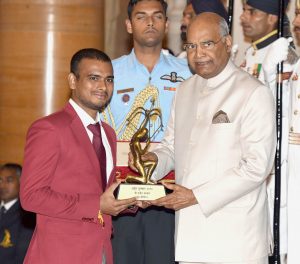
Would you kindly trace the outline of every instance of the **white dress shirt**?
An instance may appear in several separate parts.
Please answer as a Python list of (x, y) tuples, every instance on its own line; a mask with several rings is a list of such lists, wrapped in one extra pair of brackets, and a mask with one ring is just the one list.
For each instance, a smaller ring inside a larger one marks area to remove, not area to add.
[(108, 181), (110, 175), (113, 168), (113, 160), (112, 155), (111, 148), (109, 143), (104, 129), (103, 129), (101, 121), (99, 112), (97, 112), (96, 120), (95, 120), (77, 104), (74, 100), (70, 99), (69, 98), (69, 102), (72, 106), (76, 112), (83, 124), (91, 142), (92, 142), (93, 138), (93, 133), (87, 128), (89, 124), (94, 124), (98, 122), (99, 122), (101, 128), (101, 132), (103, 144), (106, 152), (106, 170), (107, 176), (108, 176), (106, 180)]
[(18, 200), (18, 198), (16, 198), (6, 203), (3, 202), (5, 201), (1, 201), (0, 209), (2, 207), (4, 207), (6, 210), (7, 212)]

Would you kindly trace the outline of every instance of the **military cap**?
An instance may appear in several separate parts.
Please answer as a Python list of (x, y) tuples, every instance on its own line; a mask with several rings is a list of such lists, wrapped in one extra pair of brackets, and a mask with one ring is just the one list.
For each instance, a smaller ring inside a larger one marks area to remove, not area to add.
[(191, 0), (190, 3), (191, 3), (196, 14), (197, 15), (204, 12), (212, 12), (217, 14), (224, 18), (227, 22), (228, 20), (228, 14), (221, 0)]
[[(279, 0), (246, 0), (246, 4), (254, 8), (262, 11), (269, 14), (278, 15), (279, 13)], [(284, 6), (286, 10), (286, 8), (289, 2), (289, 0), (284, 0)]]

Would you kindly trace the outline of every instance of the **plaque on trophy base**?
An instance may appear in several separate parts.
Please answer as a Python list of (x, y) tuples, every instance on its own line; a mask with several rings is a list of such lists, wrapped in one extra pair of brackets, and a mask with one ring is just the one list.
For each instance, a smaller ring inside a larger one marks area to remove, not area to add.
[(165, 196), (166, 192), (165, 187), (161, 184), (137, 184), (125, 183), (121, 183), (118, 187), (116, 191), (116, 195), (117, 199), (125, 199), (135, 197), (138, 199), (136, 200), (144, 201), (155, 200)]

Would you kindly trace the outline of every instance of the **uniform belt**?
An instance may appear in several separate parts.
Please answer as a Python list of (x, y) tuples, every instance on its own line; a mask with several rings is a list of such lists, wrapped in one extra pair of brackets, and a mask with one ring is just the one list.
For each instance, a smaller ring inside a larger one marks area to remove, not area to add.
[(300, 145), (300, 133), (296, 133), (290, 132), (289, 135), (289, 144), (296, 145)]

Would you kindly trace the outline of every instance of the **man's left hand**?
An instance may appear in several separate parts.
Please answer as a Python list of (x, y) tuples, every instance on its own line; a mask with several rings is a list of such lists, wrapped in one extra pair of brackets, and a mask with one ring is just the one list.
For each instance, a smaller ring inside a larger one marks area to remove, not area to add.
[(156, 200), (150, 201), (151, 205), (162, 206), (175, 210), (179, 210), (189, 206), (194, 205), (198, 203), (195, 197), (193, 191), (180, 185), (167, 183), (163, 183), (164, 186), (168, 189), (173, 190), (173, 192), (172, 193), (165, 196)]

